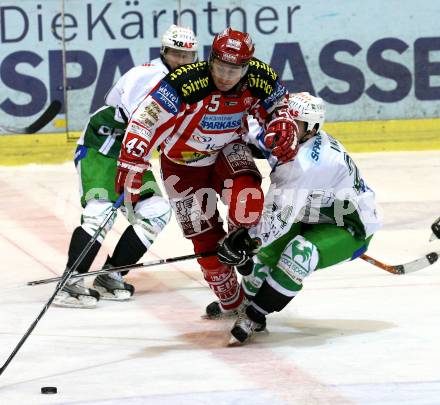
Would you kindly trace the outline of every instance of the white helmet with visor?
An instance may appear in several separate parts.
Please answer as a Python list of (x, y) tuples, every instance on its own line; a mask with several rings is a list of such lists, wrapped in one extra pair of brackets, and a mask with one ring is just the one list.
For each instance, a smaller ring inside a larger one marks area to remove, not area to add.
[(161, 45), (161, 55), (164, 56), (167, 49), (172, 49), (184, 51), (193, 52), (194, 57), (193, 60), (194, 62), (197, 58), (198, 43), (194, 32), (190, 28), (178, 26), (173, 24), (166, 30), (162, 37)]

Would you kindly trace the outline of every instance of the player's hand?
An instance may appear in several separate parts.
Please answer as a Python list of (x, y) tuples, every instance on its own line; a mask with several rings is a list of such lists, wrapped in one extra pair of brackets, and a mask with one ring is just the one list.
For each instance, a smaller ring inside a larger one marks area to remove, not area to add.
[(250, 237), (246, 228), (239, 228), (232, 232), (225, 237), (223, 241), (219, 243), (217, 250), (218, 259), (222, 263), (234, 266), (240, 271), (240, 268), (247, 269), (251, 268), (247, 276), (252, 270), (252, 266), (243, 266), (249, 263), (256, 252), (258, 248), (258, 243)]
[(278, 158), (278, 159), (282, 164), (294, 158), (297, 153), (299, 144), (298, 139), (298, 128), (294, 120), (286, 117), (279, 117), (275, 119), (268, 125), (264, 139), (264, 143), (266, 147), (272, 150), (272, 155)]
[(147, 168), (146, 165), (135, 165), (125, 162), (121, 162), (119, 159), (118, 164), (117, 172), (115, 180), (115, 193), (120, 194), (125, 193), (125, 200), (129, 201), (133, 204), (139, 201), (142, 184), (143, 175)]
[(285, 148), (283, 148), (277, 147), (272, 150), (272, 155), (276, 157), (279, 163), (282, 164), (286, 163), (292, 160), (296, 157), (297, 154), (299, 149), (299, 145), (297, 141), (293, 141), (295, 142), (291, 145)]

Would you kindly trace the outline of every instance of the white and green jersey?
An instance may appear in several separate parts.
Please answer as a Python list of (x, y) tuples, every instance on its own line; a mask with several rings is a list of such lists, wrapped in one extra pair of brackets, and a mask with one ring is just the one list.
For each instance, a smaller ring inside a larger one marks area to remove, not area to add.
[(105, 101), (106, 105), (117, 108), (117, 120), (123, 120), (121, 113), (121, 109), (128, 122), (135, 110), (152, 89), (169, 71), (167, 67), (160, 58), (152, 60), (149, 64), (134, 67), (122, 76), (107, 93)]
[[(266, 246), (287, 233), (294, 223), (300, 222), (310, 224), (324, 223), (335, 224), (345, 228), (357, 238), (366, 239), (381, 227), (376, 211), (375, 194), (367, 185), (356, 165), (341, 143), (321, 130), (317, 135), (300, 145), (298, 154), (294, 160), (285, 164), (277, 165), (276, 159), (265, 153), (273, 170), (270, 176), (271, 184), (265, 199), (265, 207), (262, 219), (252, 232), (253, 236), (258, 236)], [(264, 152), (261, 130), (251, 126), (250, 140)]]
[(121, 148), (121, 144), (128, 121), (141, 102), (150, 91), (169, 71), (166, 65), (158, 58), (151, 61), (151, 63), (134, 67), (124, 74), (114, 85), (107, 94), (105, 101), (106, 105), (100, 108), (90, 116), (89, 120), (80, 138), (77, 143), (93, 149), (97, 150), (102, 154), (110, 157), (117, 158)]

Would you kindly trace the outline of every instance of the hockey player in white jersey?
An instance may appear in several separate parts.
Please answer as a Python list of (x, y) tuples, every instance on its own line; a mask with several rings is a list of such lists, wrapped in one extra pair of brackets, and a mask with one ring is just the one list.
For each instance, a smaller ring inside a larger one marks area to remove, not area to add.
[[(240, 229), (229, 235), (219, 247), (219, 260), (236, 266), (243, 275), (242, 286), (250, 302), (245, 311), (240, 314), (231, 331), (233, 341), (244, 342), (256, 331), (263, 330), (266, 324), (266, 316), (273, 312), (282, 310), (301, 290), (304, 279), (314, 271), (357, 258), (366, 251), (373, 235), (381, 226), (376, 210), (375, 195), (362, 177), (356, 165), (341, 143), (322, 130), (325, 117), (324, 101), (307, 93), (291, 94), (289, 101), (291, 109), (299, 128), (300, 147), (296, 159), (280, 166), (275, 158), (267, 153), (261, 140), (262, 134), (258, 129), (251, 131), (255, 142), (266, 156), (272, 168), (270, 188), (265, 198), (265, 211), (260, 223), (248, 231)], [(259, 251), (254, 258), (250, 259), (254, 251)]]
[[(144, 97), (168, 72), (182, 65), (194, 62), (197, 58), (197, 41), (192, 29), (171, 25), (162, 37), (161, 56), (147, 64), (132, 68), (120, 78), (106, 96), (106, 105), (97, 110), (90, 118), (78, 142), (78, 147), (75, 154), (75, 164), (80, 178), (81, 203), (84, 209), (81, 218), (81, 225), (74, 230), (69, 247), (67, 265), (68, 269), (75, 261), (94, 234), (118, 197), (114, 190), (114, 182), (117, 160), (121, 147), (121, 142), (129, 119)], [(108, 257), (104, 267), (108, 268), (136, 263), (141, 258), (170, 219), (171, 211), (168, 201), (162, 197), (152, 171), (147, 171), (142, 178), (143, 190), (133, 209), (121, 209), (130, 223), (118, 242), (112, 256)], [(87, 308), (96, 306), (99, 299), (126, 300), (134, 294), (134, 287), (124, 281), (120, 273), (114, 272), (107, 275), (100, 275), (94, 280), (93, 289), (85, 287), (82, 278), (71, 280), (60, 292), (55, 299), (54, 303), (59, 306)], [(105, 236), (112, 226), (116, 217), (113, 217), (77, 269), (80, 274), (88, 271), (100, 248)]]

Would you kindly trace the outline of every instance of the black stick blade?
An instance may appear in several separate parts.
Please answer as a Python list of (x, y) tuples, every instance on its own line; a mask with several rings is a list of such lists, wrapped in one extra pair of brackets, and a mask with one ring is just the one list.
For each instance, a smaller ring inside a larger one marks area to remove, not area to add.
[(0, 126), (0, 128), (9, 133), (26, 134), (32, 134), (42, 129), (60, 112), (62, 107), (62, 103), (58, 100), (54, 100), (37, 120), (28, 126), (24, 128), (9, 127), (5, 126)]

